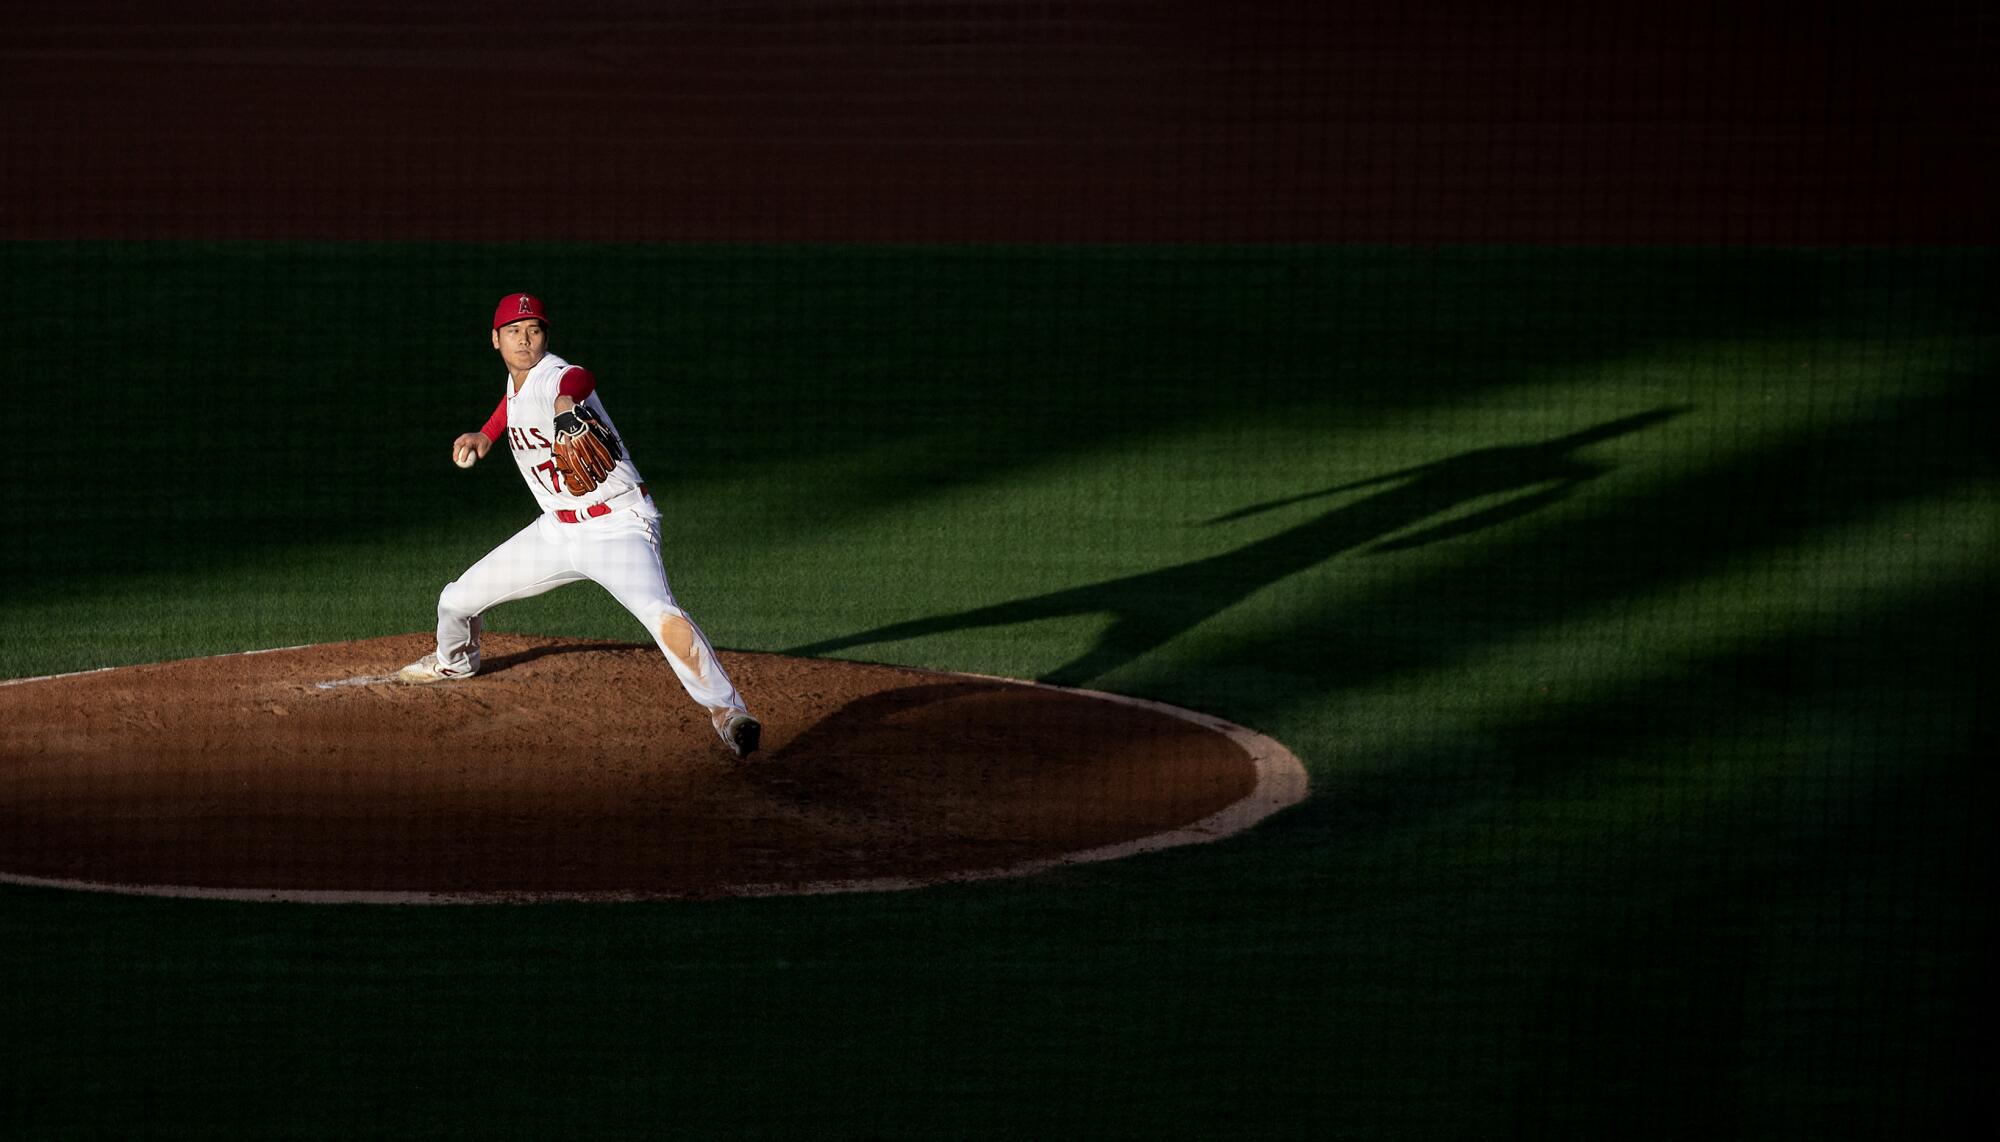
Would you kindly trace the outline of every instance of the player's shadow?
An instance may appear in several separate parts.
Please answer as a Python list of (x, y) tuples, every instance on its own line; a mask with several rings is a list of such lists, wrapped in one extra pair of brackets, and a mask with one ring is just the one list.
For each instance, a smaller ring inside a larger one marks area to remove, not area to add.
[(559, 644), (535, 647), (520, 651), (488, 657), (482, 661), (479, 673), (483, 676), (490, 676), (547, 657), (574, 654), (658, 650), (653, 644), (633, 642), (603, 643), (592, 642), (580, 644)]
[[(793, 648), (787, 653), (812, 655), (947, 632), (1069, 616), (1104, 615), (1113, 620), (1091, 649), (1043, 675), (1044, 682), (1081, 686), (1131, 662), (1263, 588), (1311, 568), (1341, 553), (1366, 548), (1365, 555), (1407, 550), (1507, 523), (1564, 499), (1612, 466), (1576, 456), (1584, 448), (1655, 426), (1689, 411), (1687, 407), (1666, 407), (1632, 415), (1537, 444), (1478, 449), (1427, 464), (1240, 509), (1206, 522), (1219, 524), (1337, 494), (1382, 488), (1370, 496), (1329, 509), (1297, 526), (1229, 552), (1155, 570), (946, 615), (900, 622)], [(1496, 496), (1509, 499), (1451, 518), (1452, 511)]]

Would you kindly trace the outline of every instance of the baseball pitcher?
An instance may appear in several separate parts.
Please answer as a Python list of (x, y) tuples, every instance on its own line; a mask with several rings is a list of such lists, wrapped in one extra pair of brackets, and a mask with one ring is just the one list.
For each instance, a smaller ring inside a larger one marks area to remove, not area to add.
[(444, 588), (438, 602), (437, 650), (399, 671), (398, 679), (411, 683), (433, 683), (470, 677), (479, 670), (481, 618), (489, 608), (587, 578), (599, 584), (645, 625), (689, 695), (706, 709), (719, 738), (740, 758), (756, 750), (761, 730), (695, 621), (676, 603), (661, 562), (660, 513), (602, 402), (591, 373), (549, 352), (548, 320), (543, 300), (524, 293), (503, 297), (493, 316), (492, 342), (509, 375), (502, 398), (483, 428), (452, 441), (453, 462), (468, 469), (504, 440), (524, 481), (542, 509), (539, 517)]

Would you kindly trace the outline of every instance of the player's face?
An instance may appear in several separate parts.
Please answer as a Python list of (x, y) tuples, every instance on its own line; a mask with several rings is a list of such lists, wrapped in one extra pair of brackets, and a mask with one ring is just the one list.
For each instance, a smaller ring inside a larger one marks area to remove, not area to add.
[(546, 328), (540, 320), (530, 319), (511, 323), (493, 331), (493, 343), (512, 373), (522, 374), (532, 369), (547, 353), (548, 336)]

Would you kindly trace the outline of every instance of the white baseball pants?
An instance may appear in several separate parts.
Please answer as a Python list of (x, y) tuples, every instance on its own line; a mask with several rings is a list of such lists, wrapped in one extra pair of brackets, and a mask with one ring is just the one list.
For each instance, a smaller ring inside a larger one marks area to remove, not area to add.
[(566, 584), (587, 579), (596, 582), (645, 625), (689, 695), (710, 711), (747, 709), (703, 632), (675, 602), (661, 562), (659, 514), (647, 504), (570, 524), (544, 514), (482, 558), (441, 592), (438, 604), (438, 653), (440, 665), (455, 670), (477, 670), (482, 614), (500, 603), (536, 596)]

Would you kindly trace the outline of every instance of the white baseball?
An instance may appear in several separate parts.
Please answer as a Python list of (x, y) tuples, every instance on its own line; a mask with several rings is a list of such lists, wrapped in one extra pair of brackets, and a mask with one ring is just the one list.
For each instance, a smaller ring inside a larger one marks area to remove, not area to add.
[(479, 456), (474, 449), (460, 449), (454, 457), (455, 464), (462, 469), (470, 469), (476, 462)]

